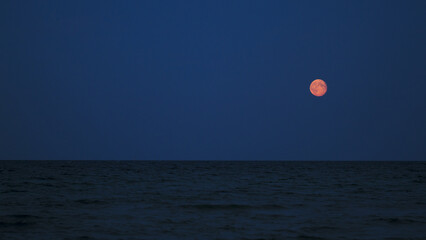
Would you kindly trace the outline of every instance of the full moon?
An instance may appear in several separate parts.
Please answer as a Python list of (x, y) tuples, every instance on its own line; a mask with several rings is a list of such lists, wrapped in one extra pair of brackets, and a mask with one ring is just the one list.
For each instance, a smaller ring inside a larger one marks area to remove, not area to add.
[(320, 97), (324, 95), (327, 91), (327, 87), (326, 83), (323, 80), (319, 79), (315, 79), (310, 85), (310, 92), (315, 96)]

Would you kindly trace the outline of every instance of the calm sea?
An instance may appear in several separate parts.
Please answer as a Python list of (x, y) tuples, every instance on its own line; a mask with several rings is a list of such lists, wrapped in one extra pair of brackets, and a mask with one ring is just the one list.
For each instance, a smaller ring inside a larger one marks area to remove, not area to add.
[(0, 240), (25, 239), (221, 239), (390, 239), (426, 239), (426, 162), (245, 162), (105, 161), (0, 161)]

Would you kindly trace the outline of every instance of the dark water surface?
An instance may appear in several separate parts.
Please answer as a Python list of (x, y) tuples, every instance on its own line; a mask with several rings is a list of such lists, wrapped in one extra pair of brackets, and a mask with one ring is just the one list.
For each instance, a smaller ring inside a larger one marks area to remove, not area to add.
[(121, 161), (0, 161), (0, 239), (303, 239), (426, 239), (426, 162), (171, 162)]

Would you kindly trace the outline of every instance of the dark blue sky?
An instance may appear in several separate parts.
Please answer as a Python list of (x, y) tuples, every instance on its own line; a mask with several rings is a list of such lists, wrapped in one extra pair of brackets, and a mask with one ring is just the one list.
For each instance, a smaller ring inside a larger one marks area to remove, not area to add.
[[(189, 1), (116, 1), (58, 0), (28, 1), (2, 0), (0, 4), (0, 159), (179, 159), (334, 160), (426, 160), (426, 1), (361, 0), (345, 1), (280, 1)], [(324, 79), (328, 85), (328, 93), (319, 99), (309, 93), (309, 83), (316, 78)]]

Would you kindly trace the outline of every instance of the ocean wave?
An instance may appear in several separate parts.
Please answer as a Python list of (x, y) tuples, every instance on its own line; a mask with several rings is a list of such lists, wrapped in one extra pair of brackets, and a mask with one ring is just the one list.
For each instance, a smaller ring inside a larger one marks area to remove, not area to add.
[(374, 219), (375, 221), (384, 222), (392, 224), (404, 224), (421, 223), (426, 223), (426, 221), (424, 220), (417, 219), (405, 217), (378, 217)]
[(94, 199), (78, 199), (80, 200), (76, 200), (75, 202), (81, 204), (107, 204), (107, 202), (105, 201)]
[(0, 226), (1, 228), (14, 227), (25, 227), (35, 225), (40, 217), (31, 215), (27, 215), (23, 214), (21, 215), (10, 215), (0, 216)]
[(18, 190), (10, 189), (8, 190), (7, 190), (0, 192), (1, 194), (14, 193), (24, 193), (29, 191), (23, 190)]
[(201, 210), (240, 210), (257, 209), (261, 209), (265, 210), (270, 209), (268, 210), (278, 209), (282, 209), (286, 208), (280, 205), (271, 204), (261, 205), (254, 205), (234, 204), (196, 204), (194, 205), (182, 205), (183, 208), (191, 208)]

